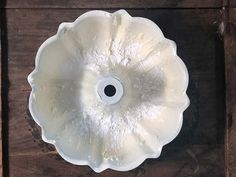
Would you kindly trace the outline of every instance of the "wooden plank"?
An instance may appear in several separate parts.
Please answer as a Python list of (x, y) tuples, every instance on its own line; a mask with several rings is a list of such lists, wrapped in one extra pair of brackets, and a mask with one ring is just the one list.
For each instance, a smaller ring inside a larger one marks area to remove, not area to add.
[(236, 6), (236, 0), (228, 0), (229, 2), (228, 3), (231, 8), (235, 8)]
[[(0, 123), (0, 133), (1, 131), (0, 136), (0, 144), (1, 142), (0, 147), (0, 177), (2, 177), (3, 173), (3, 165), (2, 161), (3, 157), (2, 144), (2, 98), (1, 100), (0, 107), (1, 111), (0, 109), (1, 113), (0, 111), (1, 118)], [(2, 94), (2, 83), (1, 81), (1, 86), (0, 91), (1, 89), (0, 94), (1, 96)], [(0, 55), (2, 56), (2, 51), (0, 48)], [(0, 58), (0, 62), (2, 61), (2, 57), (1, 56)], [(2, 70), (0, 68), (0, 73), (1, 73)], [(1, 79), (2, 74), (0, 74), (0, 77)], [(1, 43), (1, 39), (0, 41)], [(0, 47), (1, 49), (1, 45)]]
[(225, 62), (226, 84), (226, 107), (227, 105), (226, 114), (226, 118), (227, 123), (226, 130), (225, 151), (226, 157), (226, 169), (227, 177), (232, 177), (236, 176), (236, 91), (236, 37), (236, 13), (235, 9), (231, 8), (229, 8), (225, 18), (224, 44), (225, 52)]
[(0, 100), (1, 98), (0, 107), (0, 117), (1, 115), (0, 124), (0, 177), (4, 176), (3, 175), (3, 141), (3, 135), (2, 133), (4, 129), (3, 126), (3, 110), (4, 106), (3, 102), (4, 102), (3, 96), (2, 96), (4, 92), (3, 91), (3, 85), (5, 81), (6, 80), (2, 78), (4, 77), (3, 61), (5, 57), (5, 53), (4, 52), (6, 48), (5, 43), (4, 43), (6, 38), (5, 35), (6, 30), (5, 17), (5, 13), (1, 12), (0, 13), (0, 21), (1, 19), (0, 26), (0, 35), (1, 33), (0, 40), (0, 84), (1, 82), (0, 91)]
[(89, 0), (91, 1), (83, 0), (78, 1), (76, 0), (20, 0), (22, 1), (14, 0), (6, 0), (6, 8), (93, 8), (97, 9), (102, 8), (215, 8), (219, 8), (223, 5), (221, 0), (170, 0), (166, 1), (160, 0), (129, 0), (131, 1), (124, 0), (120, 0), (116, 1), (112, 0)]
[(33, 155), (26, 154), (18, 155), (10, 155), (11, 166), (15, 169), (10, 171), (10, 176), (17, 177), (27, 176), (48, 177), (57, 176), (64, 177), (73, 177), (77, 176), (86, 177), (143, 177), (155, 177), (160, 175), (162, 177), (183, 177), (187, 176), (202, 177), (209, 177), (209, 172), (212, 177), (223, 177), (224, 173), (222, 169), (222, 160), (220, 156), (216, 156), (216, 154), (223, 154), (223, 149), (219, 146), (193, 146), (190, 148), (165, 148), (161, 156), (158, 160), (152, 159), (147, 160), (141, 165), (137, 168), (133, 170), (126, 172), (119, 172), (108, 169), (103, 172), (98, 174), (92, 171), (89, 167), (85, 166), (74, 166), (66, 162), (59, 156), (52, 153), (47, 154)]
[[(4, 24), (0, 23), (0, 80), (3, 80), (1, 79), (2, 77), (2, 71), (1, 67), (2, 69), (2, 63), (1, 65), (2, 61), (2, 25)], [(0, 132), (3, 132), (1, 131), (2, 129), (2, 99), (1, 99), (0, 106), (0, 117), (1, 115), (0, 124)], [(2, 145), (1, 141), (0, 142), (1, 143), (0, 150), (0, 156), (2, 160)], [(1, 97), (2, 89), (2, 83), (1, 81), (0, 92), (0, 99)], [(0, 14), (0, 19), (2, 22), (2, 14)], [(0, 133), (0, 140), (1, 140), (2, 140), (2, 136)], [(0, 166), (2, 170), (2, 163), (0, 163)]]
[[(224, 156), (223, 152), (224, 144), (224, 93), (224, 82), (223, 43), (217, 34), (217, 30), (220, 23), (221, 11), (216, 9), (212, 10), (203, 9), (195, 10), (154, 10), (129, 10), (131, 15), (147, 17), (157, 23), (163, 31), (166, 37), (175, 40), (178, 46), (178, 54), (184, 61), (189, 69), (190, 79), (188, 94), (190, 96), (191, 104), (184, 114), (184, 124), (180, 135), (171, 143), (166, 147), (173, 148), (178, 154), (172, 153), (164, 148), (163, 158), (164, 164), (159, 166), (160, 159), (148, 160), (146, 165), (144, 165), (131, 172), (116, 172), (109, 170), (105, 176), (128, 176), (133, 173), (142, 176), (153, 176), (157, 174), (163, 174), (163, 176), (173, 176), (178, 170), (179, 176), (198, 176), (204, 177), (209, 176), (209, 170), (213, 172), (215, 177), (219, 177), (223, 176), (224, 170)], [(41, 140), (39, 127), (33, 122), (27, 109), (30, 87), (26, 80), (27, 75), (33, 70), (35, 55), (40, 44), (49, 37), (56, 33), (58, 26), (61, 22), (72, 22), (81, 14), (86, 10), (70, 9), (28, 9), (7, 9), (8, 48), (9, 104), (9, 168), (10, 176), (45, 176), (46, 174), (50, 176), (69, 176), (85, 176), (89, 170), (92, 176), (95, 176), (88, 167), (78, 167), (70, 164), (62, 160), (57, 160), (57, 156), (53, 147), (45, 143)], [(202, 161), (201, 169), (194, 171), (195, 167), (188, 165), (188, 161), (186, 156), (182, 157), (182, 153), (190, 150), (198, 162), (201, 157), (196, 153), (204, 151), (204, 149), (210, 149), (204, 156), (209, 161)], [(173, 158), (176, 154), (181, 156), (180, 163), (164, 159)], [(141, 173), (145, 168), (146, 174)], [(217, 149), (211, 151), (211, 147)], [(197, 150), (194, 148), (198, 146)]]
[[(0, 121), (0, 177), (2, 177), (2, 99), (1, 99), (0, 108), (0, 114), (1, 118)], [(1, 34), (0, 39), (0, 66), (1, 64), (0, 69), (0, 78), (1, 82), (0, 91), (0, 99), (2, 94), (2, 75), (1, 73), (2, 71), (1, 66), (2, 68), (1, 62), (2, 64), (2, 38), (1, 40), (2, 36)], [(0, 27), (1, 33), (2, 35), (2, 30)], [(1, 17), (0, 19), (2, 20), (2, 16), (0, 16)]]
[(236, 6), (236, 0), (223, 0), (223, 6), (230, 7), (231, 8), (235, 8)]
[(227, 7), (229, 2), (227, 1), (229, 0), (222, 0), (222, 5), (223, 7)]

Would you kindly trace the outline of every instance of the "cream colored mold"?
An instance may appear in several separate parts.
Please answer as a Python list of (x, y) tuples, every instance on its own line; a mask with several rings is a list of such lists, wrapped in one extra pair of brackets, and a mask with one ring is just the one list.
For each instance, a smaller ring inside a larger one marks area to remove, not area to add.
[(45, 41), (37, 51), (35, 70), (27, 77), (32, 89), (29, 101), (29, 108), (33, 118), (42, 127), (42, 137), (44, 141), (55, 145), (58, 152), (66, 161), (78, 165), (89, 165), (95, 172), (100, 172), (108, 168), (121, 171), (131, 170), (139, 165), (147, 158), (157, 158), (160, 154), (163, 146), (173, 140), (181, 129), (183, 118), (183, 112), (190, 103), (186, 93), (188, 82), (188, 73), (183, 61), (176, 55), (176, 45), (173, 41), (166, 39), (157, 25), (148, 19), (137, 17), (132, 17), (124, 10), (120, 10), (113, 13), (102, 11), (91, 11), (81, 15), (74, 23), (62, 23), (59, 27), (57, 34)]

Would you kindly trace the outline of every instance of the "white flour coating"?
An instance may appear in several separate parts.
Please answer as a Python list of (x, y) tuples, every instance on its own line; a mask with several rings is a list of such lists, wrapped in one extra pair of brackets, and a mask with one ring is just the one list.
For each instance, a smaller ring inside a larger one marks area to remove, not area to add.
[[(124, 9), (111, 13), (97, 10), (88, 12), (82, 15), (74, 23), (62, 23), (59, 28), (57, 34), (44, 42), (39, 49), (36, 56), (35, 69), (28, 77), (32, 90), (29, 101), (29, 109), (35, 121), (41, 126), (43, 140), (54, 145), (61, 156), (67, 161), (77, 165), (88, 165), (97, 172), (110, 168), (121, 171), (131, 170), (136, 167), (147, 158), (159, 157), (163, 146), (173, 140), (178, 133), (182, 125), (182, 114), (189, 104), (186, 90), (188, 83), (188, 73), (185, 66), (176, 53), (176, 44), (172, 41), (166, 39), (156, 24), (147, 19), (140, 17), (131, 17)], [(111, 83), (117, 89), (112, 97), (105, 89)]]
[(107, 58), (108, 55), (106, 51), (102, 51), (98, 48), (90, 48), (83, 51), (83, 56), (85, 59), (86, 60), (82, 60), (84, 65), (91, 71), (96, 73), (99, 74), (103, 69), (104, 68), (108, 68), (109, 66), (109, 62)]
[(124, 47), (122, 42), (117, 40), (113, 40), (111, 44), (111, 46), (110, 51), (111, 49), (111, 54), (110, 58), (112, 63), (115, 64), (120, 64), (125, 66), (128, 65), (132, 58), (133, 60), (137, 59), (138, 55), (138, 51), (140, 50), (142, 45), (139, 43), (133, 43), (125, 47)]
[[(110, 53), (101, 52), (96, 49), (90, 49), (83, 55), (87, 57), (84, 63), (87, 69), (83, 71), (85, 76), (85, 81), (86, 79), (87, 72), (93, 73), (94, 77), (93, 79), (88, 79), (87, 83), (91, 83), (89, 87), (82, 88), (80, 92), (82, 97), (80, 104), (83, 117), (78, 117), (78, 127), (82, 135), (95, 135), (104, 138), (109, 137), (111, 148), (117, 148), (121, 147), (124, 139), (127, 135), (136, 131), (136, 127), (140, 120), (145, 119), (157, 119), (160, 109), (159, 107), (148, 102), (157, 97), (163, 90), (164, 84), (162, 71), (158, 68), (154, 67), (146, 71), (139, 72), (137, 67), (129, 67), (129, 62), (136, 57), (141, 45), (136, 43), (123, 48), (122, 44), (116, 41), (112, 41), (111, 46)], [(118, 104), (110, 106), (104, 105), (96, 96), (96, 90), (95, 88), (96, 84), (103, 75), (104, 74), (118, 77), (125, 89), (125, 93)]]

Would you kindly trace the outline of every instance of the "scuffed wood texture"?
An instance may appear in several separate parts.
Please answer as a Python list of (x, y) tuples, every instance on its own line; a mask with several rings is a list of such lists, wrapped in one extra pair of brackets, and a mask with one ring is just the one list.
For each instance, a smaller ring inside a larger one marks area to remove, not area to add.
[(235, 8), (236, 6), (236, 0), (229, 0), (228, 3), (231, 8)]
[(6, 3), (6, 7), (9, 8), (96, 8), (94, 9), (101, 8), (187, 8), (185, 7), (192, 8), (212, 8), (221, 7), (222, 3), (221, 0), (128, 0), (130, 1), (124, 0), (89, 0), (91, 1), (85, 0), (7, 0)]
[(225, 14), (225, 22), (226, 22), (224, 26), (224, 37), (225, 59), (226, 81), (226, 118), (227, 122), (225, 142), (226, 166), (226, 172), (228, 177), (235, 177), (236, 175), (236, 10), (235, 6), (236, 4), (235, 2), (231, 4), (230, 5), (229, 9)]
[[(2, 68), (1, 70), (2, 66), (1, 65), (2, 61), (1, 63), (2, 59), (2, 35), (0, 35), (0, 84), (1, 82), (0, 91), (0, 96), (1, 100), (0, 105), (0, 117), (1, 115), (0, 124), (0, 177), (2, 177), (2, 76), (1, 72), (2, 74)], [(2, 24), (0, 21), (0, 34), (2, 34)], [(1, 14), (0, 17), (1, 19)]]
[[(133, 1), (112, 1), (108, 0), (98, 1), (50, 0), (6, 0), (3, 12), (5, 18), (1, 22), (4, 26), (4, 53), (2, 60), (3, 77), (4, 104), (3, 108), (6, 109), (2, 118), (4, 123), (3, 150), (3, 176), (18, 177), (97, 177), (185, 177), (189, 176), (200, 177), (236, 177), (234, 170), (236, 154), (235, 136), (232, 132), (236, 132), (233, 121), (227, 121), (227, 130), (229, 134), (224, 142), (225, 130), (225, 68), (226, 72), (227, 84), (233, 83), (234, 72), (232, 63), (235, 53), (232, 32), (226, 33), (224, 26), (230, 21), (223, 18), (228, 8), (222, 10), (223, 1), (215, 0), (202, 0), (196, 1), (192, 0), (154, 1)], [(178, 48), (178, 54), (184, 61), (189, 71), (190, 79), (188, 91), (191, 102), (190, 107), (185, 111), (183, 128), (177, 138), (172, 142), (164, 147), (161, 157), (157, 159), (148, 159), (136, 169), (126, 172), (118, 172), (111, 170), (107, 170), (99, 174), (95, 173), (88, 166), (77, 166), (69, 164), (58, 155), (53, 146), (43, 142), (40, 133), (40, 128), (34, 123), (28, 110), (28, 99), (31, 89), (26, 80), (27, 76), (34, 68), (34, 58), (39, 46), (49, 37), (55, 34), (60, 22), (73, 22), (78, 16), (92, 8), (113, 8), (122, 8), (132, 8), (127, 11), (132, 15), (149, 18), (159, 25), (166, 37), (176, 41)], [(232, 113), (228, 106), (232, 106), (232, 97), (234, 86), (227, 86), (227, 113)], [(233, 120), (233, 114), (227, 114), (227, 120)], [(226, 67), (224, 67), (224, 55), (226, 59)], [(224, 5), (228, 6), (228, 1), (224, 1)], [(231, 52), (226, 52), (231, 46)], [(226, 162), (224, 158), (224, 152), (226, 156)], [(144, 7), (149, 9), (139, 9)]]

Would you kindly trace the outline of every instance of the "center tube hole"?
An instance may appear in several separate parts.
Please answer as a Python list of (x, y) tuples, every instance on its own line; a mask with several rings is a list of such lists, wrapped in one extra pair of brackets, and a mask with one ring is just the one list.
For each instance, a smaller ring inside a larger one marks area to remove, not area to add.
[(111, 97), (115, 95), (116, 93), (116, 88), (112, 85), (108, 85), (104, 88), (104, 92), (106, 96)]

